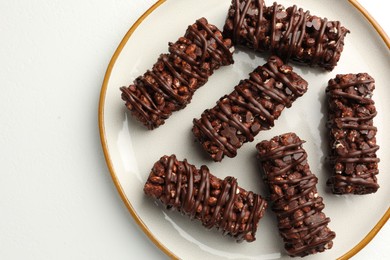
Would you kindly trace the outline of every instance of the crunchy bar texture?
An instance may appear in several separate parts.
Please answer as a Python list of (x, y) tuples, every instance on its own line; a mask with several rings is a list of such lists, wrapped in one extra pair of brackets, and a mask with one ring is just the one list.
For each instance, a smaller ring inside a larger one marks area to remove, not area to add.
[(344, 38), (349, 30), (342, 26), (339, 21), (329, 21), (325, 18), (321, 18), (314, 15), (311, 15), (309, 11), (304, 11), (295, 5), (287, 8), (275, 2), (272, 6), (266, 6), (263, 0), (232, 0), (224, 28), (224, 36), (231, 38), (236, 45), (243, 45), (260, 52), (268, 51), (279, 56), (286, 62), (290, 59), (297, 62), (312, 66), (318, 66), (331, 71), (337, 64), (344, 46)]
[(329, 162), (333, 172), (327, 184), (331, 187), (333, 193), (338, 194), (366, 194), (376, 192), (379, 187), (377, 183), (378, 166), (379, 158), (375, 155), (379, 147), (376, 143), (376, 137), (377, 129), (373, 124), (373, 120), (377, 113), (374, 102), (371, 97), (375, 88), (375, 83), (373, 78), (367, 73), (359, 73), (357, 74), (349, 74), (337, 75), (336, 78), (330, 80), (326, 90), (328, 99), (328, 127), (330, 135), (330, 151)]
[(214, 108), (205, 110), (199, 119), (194, 119), (193, 134), (214, 161), (220, 161), (226, 156), (231, 157), (235, 157), (237, 153), (237, 149), (241, 147), (244, 143), (253, 141), (255, 136), (262, 130), (267, 130), (274, 126), (274, 121), (278, 118), (285, 107), (290, 107), (295, 100), (307, 91), (307, 82), (294, 72), (290, 66), (283, 64), (282, 60), (275, 56), (271, 56), (265, 65), (260, 66), (253, 71), (248, 79), (241, 80), (232, 93), (223, 97), (219, 100)]
[(324, 207), (323, 199), (318, 195), (316, 187), (318, 179), (310, 170), (307, 160), (307, 155), (305, 151), (302, 147), (303, 142), (295, 133), (287, 133), (276, 137), (268, 141), (263, 141), (257, 144), (258, 157), (264, 172), (264, 180), (267, 186), (269, 187), (271, 206), (277, 217), (279, 231), (285, 243), (285, 248), (290, 256), (301, 256), (301, 257), (323, 251), (332, 247), (335, 233), (327, 227), (330, 220), (322, 211)]
[(199, 170), (193, 165), (189, 164), (186, 160), (182, 161), (178, 161), (175, 155), (161, 157), (154, 165), (144, 187), (145, 194), (158, 200), (168, 208), (174, 209), (191, 218), (200, 220), (204, 226), (208, 229), (215, 227), (225, 235), (233, 236), (238, 242), (245, 241), (250, 242), (254, 241), (259, 221), (262, 217), (267, 206), (266, 202), (261, 196), (245, 190), (238, 186), (236, 179), (232, 177), (226, 177), (223, 181), (211, 174), (206, 166), (201, 166)]
[(138, 120), (142, 122), (148, 129), (153, 129), (163, 124), (172, 112), (182, 109), (190, 102), (195, 91), (207, 82), (208, 78), (212, 75), (215, 70), (222, 66), (228, 65), (233, 63), (232, 54), (233, 50), (231, 40), (223, 37), (221, 31), (215, 26), (209, 23), (205, 18), (201, 18), (192, 25), (188, 27), (184, 36), (179, 38), (175, 43), (169, 43), (169, 54), (161, 54), (157, 61), (153, 66), (152, 70), (148, 70), (145, 74), (135, 79), (134, 83), (128, 87), (121, 87), (122, 95), (122, 99), (126, 102), (126, 106)]

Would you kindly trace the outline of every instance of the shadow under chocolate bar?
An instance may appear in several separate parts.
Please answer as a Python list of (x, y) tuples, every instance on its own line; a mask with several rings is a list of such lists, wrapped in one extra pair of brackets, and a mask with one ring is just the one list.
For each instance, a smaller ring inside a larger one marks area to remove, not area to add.
[(200, 87), (205, 84), (214, 71), (221, 66), (229, 65), (234, 62), (232, 56), (233, 50), (231, 40), (223, 37), (221, 31), (215, 26), (209, 23), (205, 18), (201, 18), (188, 27), (184, 36), (179, 38), (175, 43), (169, 43), (169, 54), (161, 54), (151, 70), (149, 70), (143, 75), (135, 79), (134, 83), (128, 87), (121, 87), (122, 94), (122, 98), (126, 103), (126, 107), (131, 111), (132, 115), (144, 124), (147, 128), (151, 130), (163, 124), (172, 112), (182, 109), (190, 102), (195, 91)]
[(178, 161), (175, 155), (161, 157), (154, 165), (144, 187), (145, 194), (158, 200), (167, 208), (179, 211), (184, 215), (190, 216), (190, 218), (200, 220), (207, 229), (216, 228), (226, 235), (232, 236), (239, 242), (244, 241), (251, 242), (255, 240), (255, 236), (258, 226), (259, 220), (263, 217), (267, 204), (261, 196), (245, 190), (238, 186), (236, 178), (230, 177), (226, 177), (223, 181), (211, 174), (206, 166), (201, 166), (199, 170), (193, 165), (189, 164), (186, 160), (182, 161)]
[(267, 63), (257, 68), (251, 73), (249, 79), (241, 80), (233, 92), (223, 97), (219, 100), (214, 108), (205, 110), (199, 119), (193, 119), (193, 134), (214, 161), (220, 161), (226, 156), (231, 157), (235, 157), (239, 148), (246, 142), (252, 142), (254, 138), (260, 131), (269, 129), (274, 126), (274, 122), (281, 114), (285, 107), (289, 108), (296, 99), (301, 96), (307, 91), (308, 83), (292, 70), (290, 66), (283, 64), (282, 60), (275, 56), (271, 56)]
[(349, 30), (342, 26), (339, 21), (328, 21), (327, 18), (321, 18), (314, 15), (311, 15), (309, 11), (304, 11), (295, 5), (287, 8), (275, 2), (272, 6), (266, 6), (263, 0), (233, 0), (229, 9), (224, 29), (224, 36), (232, 39), (235, 45), (243, 45), (260, 52), (270, 52), (280, 57), (286, 62), (291, 60), (311, 66), (318, 66), (328, 70), (333, 70), (340, 58), (344, 44), (344, 39)]
[(277, 217), (279, 231), (284, 241), (286, 250), (290, 256), (298, 256), (302, 257), (311, 254), (322, 252), (326, 249), (330, 249), (333, 245), (332, 241), (335, 237), (335, 233), (328, 228), (328, 224), (330, 220), (322, 211), (324, 207), (323, 199), (318, 194), (316, 186), (318, 179), (311, 171), (307, 161), (307, 153), (302, 147), (303, 141), (294, 133), (287, 133), (276, 137), (268, 141), (263, 141), (257, 144), (258, 157), (263, 171), (263, 178), (270, 191), (270, 204)]
[(359, 73), (357, 74), (339, 74), (335, 78), (330, 80), (326, 89), (328, 100), (328, 126), (330, 137), (330, 155), (328, 159), (332, 169), (332, 174), (327, 183), (335, 194), (364, 194), (373, 193), (377, 191), (379, 187), (377, 180), (379, 158), (375, 155), (379, 147), (376, 143), (376, 137), (377, 129), (373, 124), (373, 120), (377, 113), (374, 102), (371, 97), (375, 88), (375, 83), (373, 78), (366, 73)]

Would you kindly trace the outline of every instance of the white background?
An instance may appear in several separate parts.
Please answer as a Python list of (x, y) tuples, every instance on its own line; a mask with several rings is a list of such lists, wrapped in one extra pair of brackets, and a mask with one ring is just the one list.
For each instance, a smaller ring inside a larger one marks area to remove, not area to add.
[[(28, 1), (12, 0), (0, 0), (0, 259), (130, 259), (138, 257), (145, 259), (160, 259), (166, 257), (146, 237), (134, 222), (120, 198), (111, 180), (100, 145), (97, 116), (99, 94), (105, 71), (111, 57), (123, 36), (140, 15), (152, 4), (154, 0), (77, 1), (39, 0)], [(390, 223), (387, 223), (372, 242), (353, 259), (390, 259)], [(383, 1), (359, 0), (389, 34), (390, 22)]]

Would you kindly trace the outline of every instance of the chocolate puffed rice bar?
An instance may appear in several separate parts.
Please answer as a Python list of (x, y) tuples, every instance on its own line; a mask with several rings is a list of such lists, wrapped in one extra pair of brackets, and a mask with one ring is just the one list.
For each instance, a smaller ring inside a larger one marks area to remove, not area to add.
[(223, 37), (221, 31), (215, 26), (209, 23), (205, 18), (201, 18), (192, 25), (188, 27), (184, 36), (179, 38), (175, 43), (169, 43), (169, 54), (161, 54), (157, 61), (153, 66), (152, 70), (148, 70), (144, 75), (136, 78), (133, 84), (128, 87), (121, 87), (122, 94), (122, 98), (126, 103), (126, 107), (131, 111), (132, 115), (144, 124), (147, 128), (151, 130), (163, 124), (172, 112), (182, 109), (190, 102), (195, 91), (200, 87), (205, 84), (214, 71), (221, 66), (229, 65), (233, 63), (232, 53), (233, 51), (231, 40)]
[(330, 71), (336, 66), (342, 52), (344, 44), (344, 39), (349, 30), (342, 26), (339, 21), (328, 21), (327, 18), (321, 18), (311, 14), (295, 5), (287, 8), (275, 2), (272, 6), (266, 6), (263, 0), (233, 0), (229, 9), (224, 29), (224, 36), (231, 38), (234, 44), (245, 46), (260, 52), (270, 52), (280, 57), (286, 62), (291, 60), (311, 66), (318, 66)]
[(224, 234), (233, 237), (239, 242), (244, 241), (251, 242), (255, 240), (255, 236), (258, 226), (258, 222), (263, 217), (267, 204), (261, 196), (245, 190), (238, 186), (236, 178), (230, 177), (226, 177), (223, 181), (211, 174), (206, 166), (201, 166), (199, 170), (193, 165), (189, 164), (186, 160), (182, 161), (178, 161), (175, 155), (161, 157), (154, 165), (144, 187), (145, 194), (159, 201), (168, 208), (178, 211), (192, 219), (200, 220), (207, 229), (216, 228)]
[(241, 80), (233, 92), (223, 97), (219, 100), (214, 108), (205, 110), (199, 119), (192, 120), (194, 125), (192, 130), (194, 135), (214, 161), (220, 161), (226, 156), (231, 157), (235, 157), (239, 148), (246, 142), (252, 142), (254, 138), (260, 131), (269, 129), (274, 126), (274, 121), (278, 118), (285, 107), (289, 108), (296, 99), (301, 96), (307, 91), (308, 83), (292, 70), (290, 66), (283, 64), (282, 60), (275, 56), (271, 56), (267, 63), (257, 68), (251, 73), (249, 79)]
[(377, 113), (374, 102), (371, 97), (375, 88), (375, 81), (368, 73), (359, 73), (357, 74), (347, 74), (339, 75), (329, 81), (326, 91), (328, 99), (328, 127), (330, 135), (330, 155), (328, 159), (332, 169), (332, 175), (327, 183), (335, 194), (366, 194), (376, 192), (379, 187), (377, 180), (379, 158), (377, 158), (376, 151), (380, 148), (376, 143), (376, 137), (377, 129), (373, 124), (373, 120)]
[(323, 199), (318, 194), (316, 187), (318, 180), (316, 176), (311, 172), (307, 160), (307, 153), (302, 147), (303, 142), (295, 133), (287, 133), (276, 137), (268, 141), (263, 141), (257, 144), (258, 157), (263, 171), (263, 178), (270, 191), (270, 202), (272, 210), (277, 216), (279, 232), (284, 241), (287, 253), (291, 256), (298, 256), (302, 257), (311, 254), (322, 252), (326, 249), (330, 249), (333, 245), (332, 241), (335, 237), (335, 233), (328, 228), (327, 224), (331, 221), (322, 211), (324, 207)]

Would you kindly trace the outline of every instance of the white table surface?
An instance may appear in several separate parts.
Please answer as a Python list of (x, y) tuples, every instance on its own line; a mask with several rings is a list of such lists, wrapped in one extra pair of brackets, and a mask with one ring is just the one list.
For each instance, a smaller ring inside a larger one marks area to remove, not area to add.
[[(105, 71), (112, 55), (123, 36), (140, 15), (152, 4), (154, 0), (115, 0), (108, 1), (78, 0), (58, 1), (38, 0), (32, 1), (0, 0), (0, 192), (0, 259), (132, 259), (137, 257), (145, 259), (162, 259), (166, 256), (152, 244), (134, 222), (120, 198), (108, 172), (100, 145), (97, 117), (98, 99)], [(390, 259), (390, 223), (387, 223), (369, 245), (353, 259)], [(359, 0), (389, 34), (390, 23), (384, 1)]]

